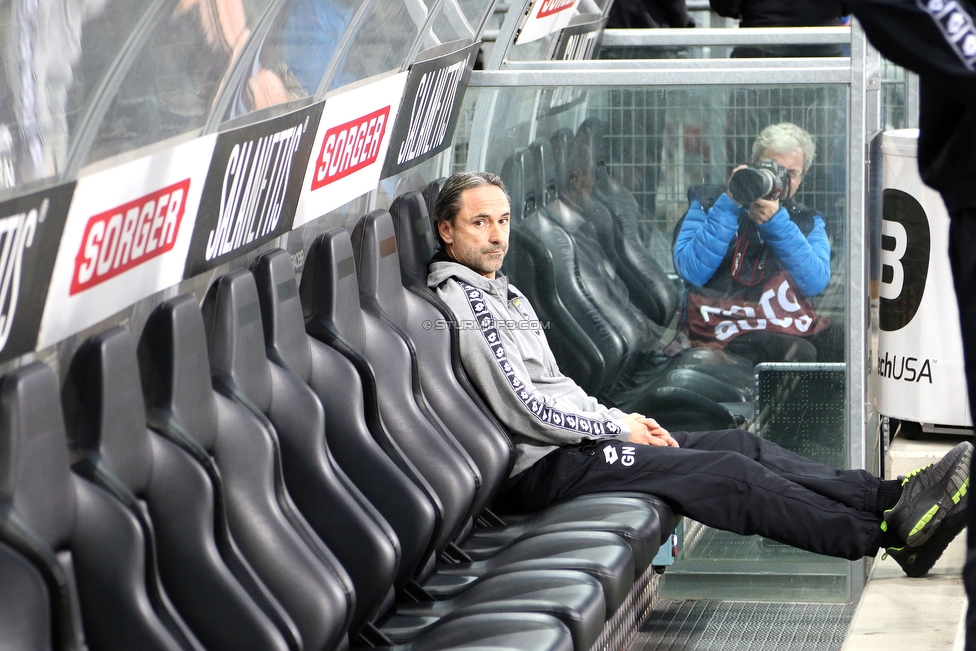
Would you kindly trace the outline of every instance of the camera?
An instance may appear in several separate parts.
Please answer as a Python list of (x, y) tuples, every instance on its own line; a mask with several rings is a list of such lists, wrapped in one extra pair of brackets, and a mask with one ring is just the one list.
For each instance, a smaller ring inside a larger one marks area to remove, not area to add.
[(738, 170), (732, 174), (728, 184), (729, 193), (732, 199), (741, 205), (749, 205), (759, 199), (775, 200), (782, 200), (788, 196), (791, 182), (789, 171), (773, 159), (764, 159), (755, 166), (749, 166)]

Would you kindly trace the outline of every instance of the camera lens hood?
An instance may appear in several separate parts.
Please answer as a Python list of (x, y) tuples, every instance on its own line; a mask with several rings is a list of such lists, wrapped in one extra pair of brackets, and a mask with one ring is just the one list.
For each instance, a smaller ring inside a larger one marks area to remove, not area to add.
[(771, 188), (769, 173), (765, 170), (748, 167), (735, 171), (729, 180), (728, 187), (731, 198), (741, 205), (749, 205), (766, 195)]

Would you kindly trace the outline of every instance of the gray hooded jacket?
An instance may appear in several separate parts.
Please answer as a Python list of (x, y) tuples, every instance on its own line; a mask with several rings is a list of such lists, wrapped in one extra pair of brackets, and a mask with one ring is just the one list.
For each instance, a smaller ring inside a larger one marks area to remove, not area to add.
[(570, 378), (560, 372), (537, 315), (527, 299), (502, 276), (490, 280), (460, 263), (436, 259), (429, 267), (428, 284), (450, 307), (455, 317), (454, 327), (458, 328), (463, 366), (473, 382), (498, 417), (511, 432), (518, 453), (512, 475), (517, 475), (558, 447), (593, 440), (616, 438), (627, 440), (630, 435), (630, 427), (620, 419), (627, 415), (619, 409), (606, 407), (590, 396)]

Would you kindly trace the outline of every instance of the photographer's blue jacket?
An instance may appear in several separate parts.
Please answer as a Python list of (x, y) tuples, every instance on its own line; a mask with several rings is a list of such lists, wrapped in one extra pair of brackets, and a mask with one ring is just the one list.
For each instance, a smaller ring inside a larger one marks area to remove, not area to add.
[(701, 287), (709, 283), (728, 255), (741, 228), (755, 228), (762, 242), (770, 247), (781, 265), (790, 275), (798, 288), (808, 296), (814, 296), (825, 290), (830, 278), (830, 246), (822, 216), (812, 212), (812, 225), (805, 235), (784, 206), (768, 221), (756, 227), (746, 216), (749, 209), (740, 207), (723, 192), (706, 213), (699, 198), (693, 199), (676, 238), (673, 253), (674, 265), (679, 276), (691, 285)]

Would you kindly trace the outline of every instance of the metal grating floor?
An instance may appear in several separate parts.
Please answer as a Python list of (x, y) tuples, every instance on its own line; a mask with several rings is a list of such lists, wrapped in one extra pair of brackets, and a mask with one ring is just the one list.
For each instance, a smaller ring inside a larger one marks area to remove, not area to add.
[(841, 647), (855, 609), (854, 604), (831, 604), (695, 601), (667, 601), (662, 600), (655, 607), (630, 646), (630, 651), (835, 651)]

